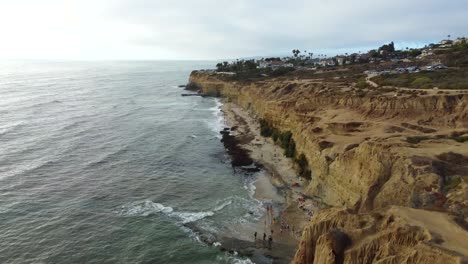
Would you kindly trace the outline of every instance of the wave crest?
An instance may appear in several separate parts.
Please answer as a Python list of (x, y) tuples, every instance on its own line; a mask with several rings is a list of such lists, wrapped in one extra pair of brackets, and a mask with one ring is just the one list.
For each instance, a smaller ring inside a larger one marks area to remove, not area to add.
[(118, 213), (121, 216), (127, 217), (144, 216), (144, 217), (152, 215), (159, 213), (162, 213), (170, 217), (178, 219), (180, 223), (184, 224), (197, 221), (207, 217), (213, 216), (214, 212), (210, 211), (202, 212), (177, 212), (171, 207), (165, 206), (159, 203), (155, 203), (149, 200), (146, 200), (141, 202), (135, 202), (122, 206)]
[(161, 204), (157, 203), (155, 203), (149, 200), (146, 200), (142, 202), (134, 202), (127, 205), (122, 206), (121, 209), (118, 213), (119, 215), (124, 216), (130, 217), (137, 216), (147, 216), (162, 212), (166, 214), (169, 213), (173, 212), (173, 208), (171, 207), (167, 207)]

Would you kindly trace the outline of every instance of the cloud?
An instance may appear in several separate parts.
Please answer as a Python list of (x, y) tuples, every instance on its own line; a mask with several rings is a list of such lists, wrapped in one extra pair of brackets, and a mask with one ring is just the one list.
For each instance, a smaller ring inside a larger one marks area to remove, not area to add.
[[(454, 36), (466, 35), (466, 26), (468, 22), (468, 3), (464, 0), (440, 1), (432, 0), (394, 1), (368, 0), (317, 0), (313, 1), (295, 0), (286, 1), (272, 0), (247, 1), (207, 0), (188, 1), (172, 0), (151, 0), (51, 1), (14, 0), (0, 3), (0, 14), (14, 14), (0, 19), (0, 31), (5, 23), (11, 27), (8, 34), (15, 36), (2, 45), (14, 49), (15, 45), (21, 47), (24, 51), (16, 51), (32, 55), (39, 53), (54, 55), (54, 50), (60, 51), (58, 56), (136, 59), (205, 59), (231, 58), (258, 55), (288, 54), (293, 47), (320, 53), (336, 53), (348, 50), (366, 49), (392, 40), (402, 47), (416, 45), (441, 39), (450, 34)], [(26, 17), (20, 17), (31, 3), (45, 16), (32, 12)], [(37, 35), (46, 35), (36, 45), (24, 43), (41, 38)], [(46, 23), (37, 23), (41, 18), (50, 21)], [(22, 34), (18, 36), (15, 26), (21, 30)], [(27, 28), (33, 25), (34, 31)], [(60, 48), (63, 44), (69, 48)]]

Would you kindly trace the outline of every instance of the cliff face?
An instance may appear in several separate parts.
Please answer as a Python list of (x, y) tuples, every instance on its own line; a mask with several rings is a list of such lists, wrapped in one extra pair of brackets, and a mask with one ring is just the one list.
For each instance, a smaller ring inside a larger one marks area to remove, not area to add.
[[(189, 82), (205, 94), (225, 97), (246, 109), (254, 116), (266, 120), (274, 127), (282, 131), (290, 131), (296, 144), (296, 155), (304, 154), (312, 171), (312, 176), (307, 188), (307, 194), (317, 197), (330, 206), (347, 208), (352, 211), (328, 211), (315, 216), (305, 231), (295, 263), (332, 263), (337, 263), (337, 258), (349, 263), (371, 263), (379, 259), (380, 263), (412, 263), (410, 259), (422, 261), (428, 256), (445, 258), (446, 253), (430, 250), (421, 258), (418, 250), (409, 252), (405, 257), (395, 256), (394, 251), (409, 250), (417, 245), (417, 249), (426, 250), (425, 242), (432, 238), (425, 230), (413, 230), (402, 221), (400, 226), (387, 226), (379, 219), (374, 219), (370, 212), (387, 208), (392, 205), (420, 208), (437, 208), (451, 211), (464, 220), (468, 215), (468, 196), (466, 180), (468, 173), (468, 162), (459, 162), (468, 156), (468, 149), (461, 139), (468, 133), (468, 94), (414, 96), (398, 96), (377, 90), (363, 96), (352, 89), (331, 83), (302, 80), (286, 80), (274, 79), (252, 82), (239, 82), (223, 79), (215, 75), (204, 72), (192, 72)], [(343, 238), (351, 234), (351, 240), (361, 240), (351, 231), (364, 221), (372, 221), (372, 232), (366, 229), (361, 232), (374, 236), (373, 240), (337, 257), (336, 251), (347, 246), (334, 244), (333, 239), (337, 237)], [(397, 241), (389, 244), (382, 249), (384, 241)], [(368, 253), (377, 249), (377, 257)], [(394, 211), (382, 213), (386, 215), (395, 215)], [(450, 184), (455, 180), (460, 181), (458, 185)], [(339, 227), (344, 230), (330, 230), (334, 227)]]
[[(406, 136), (423, 135), (428, 134), (402, 127), (401, 124), (411, 123), (424, 125), (416, 125), (416, 129), (430, 126), (447, 133), (453, 130), (468, 128), (468, 95), (453, 95), (397, 98), (393, 96), (361, 97), (327, 87), (292, 81), (270, 81), (247, 83), (220, 80), (217, 76), (195, 71), (190, 78), (190, 82), (201, 88), (204, 94), (218, 95), (228, 98), (250, 111), (253, 115), (267, 120), (282, 131), (291, 131), (296, 144), (297, 152), (305, 155), (313, 172), (311, 181), (308, 187), (308, 194), (320, 197), (326, 204), (357, 209), (364, 212), (389, 205), (398, 205), (420, 207), (435, 199), (426, 197), (432, 192), (442, 189), (440, 177), (445, 177), (432, 168), (435, 158), (431, 154), (424, 164), (413, 164), (412, 156), (422, 152), (423, 148), (414, 152), (414, 146), (405, 142)], [(440, 143), (448, 149), (459, 149), (464, 153), (463, 146), (456, 147), (454, 140), (446, 140)]]
[[(449, 219), (446, 214), (400, 207), (392, 207), (386, 210), (379, 210), (371, 214), (356, 214), (344, 209), (329, 209), (318, 212), (313, 218), (309, 226), (304, 229), (300, 246), (292, 263), (399, 263), (438, 263), (442, 264), (461, 263), (467, 259), (463, 257), (468, 249), (458, 247), (468, 243), (468, 234)], [(423, 218), (432, 219), (426, 224), (417, 223), (424, 220)], [(453, 240), (460, 240), (458, 246)]]

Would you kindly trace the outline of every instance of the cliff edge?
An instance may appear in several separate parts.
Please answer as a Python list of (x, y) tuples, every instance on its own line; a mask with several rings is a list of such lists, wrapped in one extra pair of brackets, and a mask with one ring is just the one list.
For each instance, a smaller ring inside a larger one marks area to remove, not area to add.
[[(418, 95), (414, 93), (400, 95), (385, 88), (373, 87), (366, 91), (355, 89), (349, 84), (327, 79), (268, 78), (252, 81), (227, 78), (212, 73), (195, 71), (190, 76), (190, 86), (199, 89), (204, 95), (221, 96), (241, 106), (260, 121), (266, 130), (275, 133), (290, 133), (292, 150), (289, 154), (296, 162), (298, 173), (307, 179), (306, 194), (317, 198), (332, 208), (317, 212), (305, 229), (294, 263), (421, 263), (428, 259), (440, 259), (442, 263), (455, 263), (462, 261), (467, 246), (455, 247), (445, 247), (443, 242), (433, 242), (439, 238), (446, 242), (445, 229), (437, 229), (437, 224), (424, 226), (425, 216), (434, 218), (442, 214), (446, 218), (438, 223), (466, 236), (466, 232), (461, 226), (467, 225), (468, 209), (468, 149), (466, 143), (468, 136), (468, 94), (463, 93)], [(383, 220), (392, 218), (392, 224)], [(344, 241), (337, 244), (333, 241)]]

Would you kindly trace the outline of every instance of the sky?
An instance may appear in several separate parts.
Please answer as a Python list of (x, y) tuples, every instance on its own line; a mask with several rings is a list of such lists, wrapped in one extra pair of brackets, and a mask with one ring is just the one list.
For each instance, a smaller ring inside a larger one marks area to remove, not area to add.
[(212, 60), (241, 58), (255, 56), (280, 56), (289, 55), (292, 49), (306, 50), (315, 54), (337, 55), (347, 52), (366, 51), (392, 41), (400, 48), (421, 46), (452, 36), (468, 36), (468, 0), (307, 0), (152, 0), (0, 0), (0, 59), (126, 60)]

